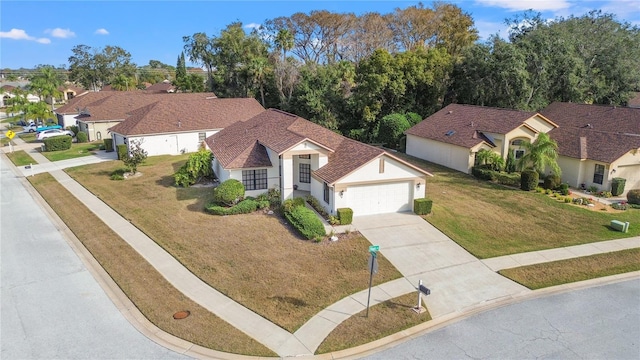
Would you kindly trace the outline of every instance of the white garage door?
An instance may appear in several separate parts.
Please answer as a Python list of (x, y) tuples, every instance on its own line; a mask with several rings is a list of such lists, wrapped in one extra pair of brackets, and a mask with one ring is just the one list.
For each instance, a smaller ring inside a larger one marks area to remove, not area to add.
[(397, 183), (391, 183), (371, 185), (350, 186), (345, 193), (348, 195), (348, 203), (355, 216), (407, 211), (412, 210), (411, 198), (412, 200), (412, 182), (399, 182)]

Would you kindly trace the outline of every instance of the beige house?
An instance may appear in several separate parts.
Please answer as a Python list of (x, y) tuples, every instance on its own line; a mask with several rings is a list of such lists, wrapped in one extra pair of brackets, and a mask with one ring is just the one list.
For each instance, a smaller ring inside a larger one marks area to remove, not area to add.
[(524, 142), (534, 142), (540, 132), (548, 132), (558, 126), (546, 117), (538, 113), (470, 105), (450, 104), (405, 132), (407, 138), (406, 153), (413, 156), (469, 174), (476, 161), (476, 154), (482, 149), (492, 150), (506, 159), (509, 152), (513, 152), (516, 159), (524, 155), (524, 149), (520, 146)]
[(548, 134), (558, 143), (559, 149), (558, 163), (562, 170), (562, 180), (575, 187), (585, 186), (586, 187), (595, 186), (600, 190), (610, 190), (612, 178), (625, 178), (625, 191), (623, 195), (630, 189), (640, 189), (640, 108), (623, 107), (555, 102), (540, 112), (546, 116), (552, 119), (560, 126)]
[(349, 139), (297, 116), (279, 110), (269, 109), (244, 122), (236, 122), (205, 140), (214, 157), (213, 169), (220, 181), (235, 179), (241, 181), (245, 187), (247, 195), (254, 196), (264, 193), (271, 188), (279, 189), (283, 200), (307, 194), (314, 196), (329, 214), (335, 215), (338, 208), (352, 208), (354, 216), (409, 211), (413, 210), (413, 200), (425, 197), (425, 180), (430, 174), (378, 148)]

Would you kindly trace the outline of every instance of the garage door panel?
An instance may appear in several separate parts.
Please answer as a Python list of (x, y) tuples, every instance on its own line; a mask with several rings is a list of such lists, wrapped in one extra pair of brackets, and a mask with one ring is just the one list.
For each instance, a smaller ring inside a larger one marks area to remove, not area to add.
[(397, 183), (392, 183), (368, 185), (354, 186), (349, 187), (347, 191), (349, 198), (349, 204), (354, 212), (354, 216), (369, 215), (373, 214), (410, 211), (412, 207), (411, 201), (412, 197), (412, 182), (399, 182)]

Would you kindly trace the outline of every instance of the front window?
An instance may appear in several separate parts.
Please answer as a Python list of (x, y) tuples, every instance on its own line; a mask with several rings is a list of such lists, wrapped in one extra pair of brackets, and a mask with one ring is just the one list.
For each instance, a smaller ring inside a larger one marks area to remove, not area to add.
[(310, 159), (310, 154), (307, 154), (303, 155), (299, 155), (298, 158), (301, 159)]
[(199, 134), (198, 132), (199, 140), (198, 138), (199, 143), (203, 143), (201, 142), (205, 141), (206, 137), (206, 133), (204, 132), (200, 132)]
[(256, 190), (267, 189), (267, 169), (260, 169), (258, 170), (242, 170), (242, 182), (246, 190)]
[(515, 152), (514, 153), (515, 159), (519, 159), (522, 158), (525, 152), (524, 150), (518, 149), (513, 151)]
[(597, 184), (602, 184), (603, 182), (604, 172), (605, 168), (604, 165), (600, 164), (596, 164), (594, 173), (593, 182)]
[(299, 181), (302, 183), (310, 183), (310, 175), (311, 171), (310, 168), (310, 164), (306, 164), (303, 163), (299, 164)]
[(329, 204), (329, 187), (327, 183), (324, 183), (324, 199), (325, 203)]

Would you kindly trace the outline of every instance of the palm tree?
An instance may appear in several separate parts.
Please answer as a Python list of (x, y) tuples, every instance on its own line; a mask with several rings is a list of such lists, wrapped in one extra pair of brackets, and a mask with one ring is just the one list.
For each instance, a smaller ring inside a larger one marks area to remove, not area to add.
[(250, 60), (248, 68), (249, 75), (252, 79), (253, 85), (258, 85), (260, 93), (262, 105), (265, 106), (264, 88), (265, 80), (267, 74), (269, 70), (268, 65), (267, 59), (262, 57), (255, 57)]
[(283, 62), (286, 58), (286, 52), (292, 49), (294, 45), (294, 37), (292, 33), (287, 29), (282, 29), (278, 31), (278, 33), (274, 41), (276, 48), (278, 51), (282, 50), (283, 56)]
[(520, 171), (527, 169), (535, 171), (539, 173), (543, 172), (547, 167), (551, 169), (554, 174), (559, 175), (561, 174), (561, 169), (557, 163), (558, 151), (558, 146), (555, 140), (551, 139), (547, 133), (540, 133), (537, 138), (533, 143), (525, 142), (521, 145), (525, 148), (525, 153), (517, 162), (517, 166)]
[(40, 96), (41, 100), (46, 100), (47, 98), (51, 98), (51, 105), (53, 111), (56, 98), (63, 94), (58, 88), (63, 85), (63, 79), (55, 70), (52, 66), (43, 66), (38, 69), (38, 71), (31, 79), (30, 88), (36, 92)]

